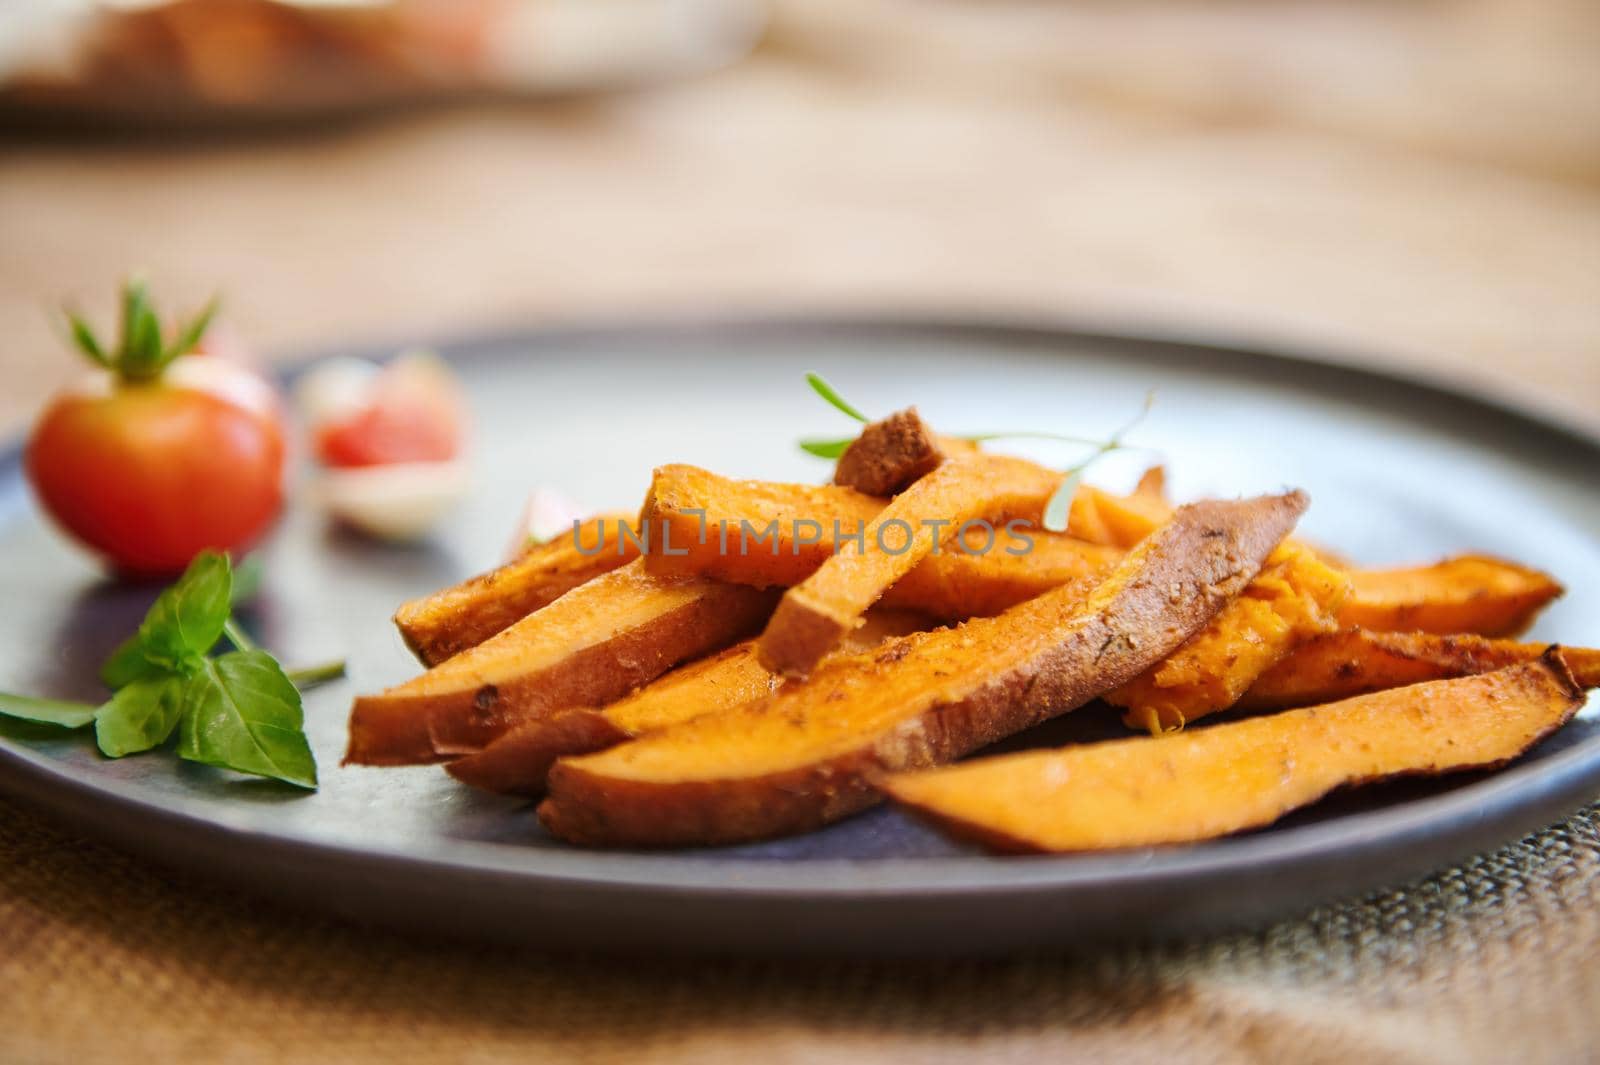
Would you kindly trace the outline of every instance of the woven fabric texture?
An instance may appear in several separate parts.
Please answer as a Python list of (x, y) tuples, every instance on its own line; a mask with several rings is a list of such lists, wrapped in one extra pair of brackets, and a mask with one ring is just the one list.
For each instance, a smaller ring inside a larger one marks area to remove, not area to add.
[(31, 810), (0, 803), (0, 1061), (16, 1063), (227, 1062), (728, 1062), (854, 1061), (999, 1062), (1571, 1062), (1593, 1060), (1600, 1007), (1600, 824), (1597, 807), (1510, 846), (1414, 884), (1322, 909), (1256, 933), (1183, 944), (999, 961), (895, 963), (604, 959), (430, 944), (386, 932), (297, 914), (164, 872), (53, 828)]

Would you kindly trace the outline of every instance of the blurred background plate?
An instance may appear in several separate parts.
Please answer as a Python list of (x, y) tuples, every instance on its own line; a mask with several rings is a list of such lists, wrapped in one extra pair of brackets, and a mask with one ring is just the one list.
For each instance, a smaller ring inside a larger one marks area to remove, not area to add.
[[(286, 662), (349, 656), (351, 680), (307, 696), (308, 731), (322, 766), (323, 788), (312, 796), (157, 756), (103, 761), (82, 738), (11, 723), (0, 726), (0, 785), (128, 848), (292, 902), (432, 933), (570, 946), (867, 953), (1000, 952), (1114, 936), (1165, 935), (1248, 923), (1424, 872), (1549, 822), (1600, 788), (1600, 733), (1589, 711), (1509, 771), (1352, 791), (1262, 832), (1210, 845), (1069, 858), (990, 858), (958, 847), (889, 810), (876, 810), (817, 834), (755, 846), (670, 854), (586, 853), (549, 841), (526, 803), (469, 792), (437, 769), (339, 769), (349, 699), (417, 672), (388, 621), (398, 602), (493, 565), (529, 488), (556, 488), (594, 507), (632, 507), (657, 463), (686, 460), (740, 476), (816, 480), (825, 467), (795, 450), (794, 438), (845, 428), (800, 382), (804, 370), (823, 372), (868, 412), (913, 403), (950, 432), (1040, 427), (1099, 434), (1125, 419), (1154, 387), (1158, 405), (1138, 436), (1168, 459), (1176, 497), (1307, 487), (1315, 502), (1301, 530), (1367, 564), (1421, 560), (1470, 549), (1506, 555), (1555, 572), (1569, 587), (1531, 636), (1600, 645), (1597, 443), (1479, 399), (1351, 368), (1220, 346), (1003, 324), (798, 320), (518, 333), (443, 345), (463, 376), (477, 417), (476, 492), (445, 534), (427, 548), (375, 547), (324, 525), (307, 507), (294, 511), (266, 548), (264, 592), (249, 621)], [(33, 513), (13, 450), (0, 463), (0, 581), (13, 608), (0, 615), (0, 680), (7, 689), (92, 699), (98, 662), (137, 622), (153, 593), (106, 584)], [(1119, 735), (1116, 715), (1095, 704), (1013, 742), (1015, 746)], [(1130, 484), (1147, 455), (1114, 455), (1095, 477), (1116, 488)]]
[(763, 0), (160, 0), (33, 0), (0, 7), (0, 122), (59, 132), (64, 126), (234, 128), (254, 122), (304, 122), (405, 105), (561, 95), (639, 87), (720, 68), (746, 55), (759, 38), (768, 16)]

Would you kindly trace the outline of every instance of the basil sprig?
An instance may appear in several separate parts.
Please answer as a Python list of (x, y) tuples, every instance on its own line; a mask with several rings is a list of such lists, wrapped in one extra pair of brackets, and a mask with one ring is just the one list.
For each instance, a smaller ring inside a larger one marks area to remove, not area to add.
[[(177, 733), (176, 753), (184, 759), (316, 789), (316, 763), (303, 730), (303, 707), (296, 680), (309, 685), (343, 675), (342, 662), (287, 674), (270, 654), (255, 647), (231, 619), (235, 575), (226, 555), (207, 551), (197, 557), (178, 581), (159, 595), (136, 633), (116, 649), (99, 674), (113, 695), (101, 706), (0, 694), (0, 714), (66, 728), (94, 727), (99, 750), (115, 759), (159, 747)], [(235, 649), (213, 656), (213, 650), (226, 634)]]

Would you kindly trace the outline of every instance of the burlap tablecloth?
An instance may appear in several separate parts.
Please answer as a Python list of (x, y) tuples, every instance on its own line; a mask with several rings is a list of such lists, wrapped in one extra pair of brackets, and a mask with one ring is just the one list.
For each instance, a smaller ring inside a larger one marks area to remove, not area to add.
[[(179, 303), (226, 288), (234, 324), (267, 349), (425, 335), (497, 324), (637, 313), (814, 308), (1015, 310), (1224, 327), (1384, 353), (1594, 426), (1600, 391), (1600, 19), (1587, 0), (1487, 0), (1407, 5), (1145, 3), (1098, 5), (833, 1), (785, 4), (757, 57), (726, 73), (647, 94), (432, 115), (319, 132), (184, 143), (0, 144), (0, 421), (14, 427), (71, 369), (43, 311), (67, 295), (105, 312), (114, 280), (137, 264)], [(1600, 918), (1590, 897), (1600, 863), (1594, 811), (1440, 876), (1248, 935), (1176, 948), (1103, 951), (1075, 958), (917, 965), (575, 960), (426, 944), (288, 913), (170, 875), (60, 832), (32, 812), (0, 804), (0, 1061), (1000, 1060), (1573, 1061), (1600, 1057)]]

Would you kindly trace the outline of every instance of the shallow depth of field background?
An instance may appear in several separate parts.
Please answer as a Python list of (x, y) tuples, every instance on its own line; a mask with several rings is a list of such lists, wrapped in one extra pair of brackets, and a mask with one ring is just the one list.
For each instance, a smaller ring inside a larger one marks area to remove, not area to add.
[[(65, 298), (105, 317), (117, 279), (137, 267), (179, 308), (223, 290), (232, 325), (266, 354), (451, 334), (502, 325), (635, 316), (842, 310), (1035, 315), (1165, 331), (1197, 329), (1407, 363), (1600, 427), (1600, 8), (1586, 0), (1415, 0), (1353, 3), (782, 0), (773, 4), (610, 0), (611, 31), (585, 39), (568, 2), (530, 0), (523, 20), (557, 44), (527, 61), (582, 70), (592, 48), (612, 70), (715, 31), (695, 18), (766, 17), (758, 40), (701, 70), (607, 92), (501, 93), (491, 100), (449, 102), (448, 85), (377, 112), (272, 122), (55, 121), (10, 104), (0, 145), (0, 427), (19, 428), (48, 389), (78, 371), (46, 312)], [(194, 61), (233, 95), (249, 91), (253, 37), (234, 33)], [(465, 6), (500, 18), (507, 2)]]

